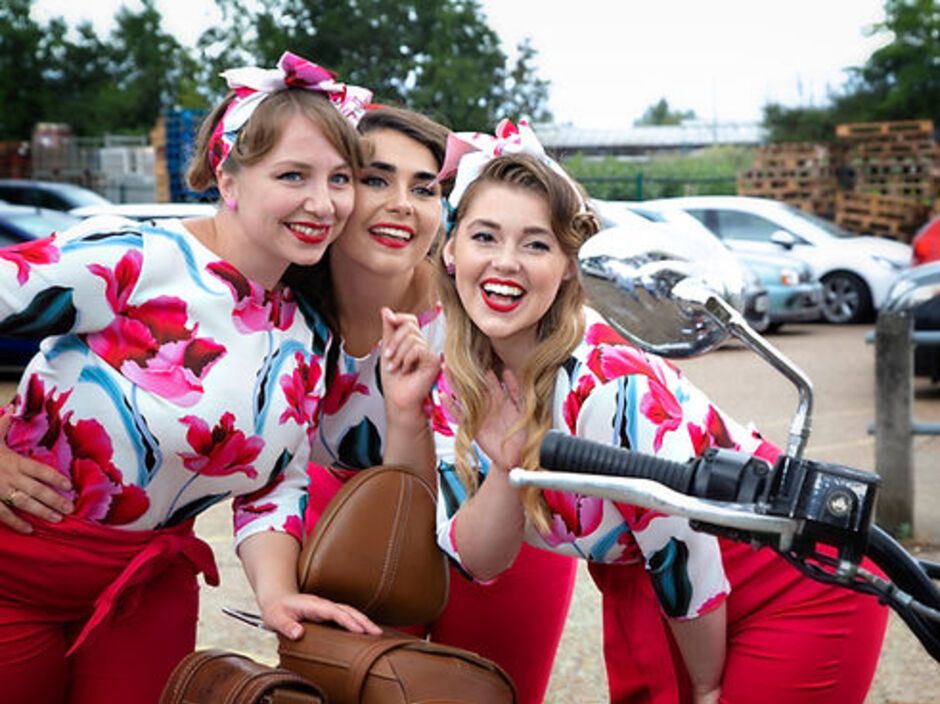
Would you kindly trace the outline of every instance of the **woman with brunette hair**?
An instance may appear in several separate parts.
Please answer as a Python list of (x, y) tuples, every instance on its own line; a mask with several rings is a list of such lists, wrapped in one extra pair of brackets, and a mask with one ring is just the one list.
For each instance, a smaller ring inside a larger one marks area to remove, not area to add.
[(683, 462), (711, 447), (735, 448), (772, 460), (777, 450), (721, 413), (674, 366), (623, 341), (585, 302), (577, 271), (577, 250), (598, 228), (579, 187), (543, 151), (531, 129), (503, 121), (495, 135), (459, 134), (442, 176), (456, 169), (456, 183), (450, 197), (455, 223), (439, 264), (441, 299), (447, 322), (444, 371), (436, 386), (432, 408), (440, 473), (439, 542), (452, 558), (479, 581), (490, 580), (512, 565), (522, 544), (589, 560), (604, 603), (605, 655), (612, 701), (619, 702), (761, 702), (798, 704), (863, 701), (876, 665), (888, 613), (872, 598), (805, 578), (771, 551), (728, 542), (691, 530), (687, 520), (601, 498), (510, 486), (507, 471), (516, 466), (537, 469), (539, 444), (549, 429)]
[[(428, 457), (414, 457), (414, 466), (425, 466), (435, 483), (431, 431), (422, 408), (388, 398), (383, 380), (383, 307), (399, 311), (397, 323), (411, 315), (437, 354), (443, 350), (444, 322), (437, 299), (433, 258), (442, 236), (442, 198), (449, 190), (449, 182), (439, 183), (435, 177), (443, 165), (449, 130), (430, 119), (407, 109), (385, 106), (368, 110), (358, 124), (368, 155), (356, 183), (356, 202), (344, 232), (312, 272), (296, 266), (289, 273), (290, 284), (321, 312), (339, 342), (331, 349), (328, 366), (328, 389), (312, 452), (310, 494), (305, 525), (309, 532), (329, 499), (348, 478), (405, 451), (396, 445), (396, 438), (413, 447), (427, 437)], [(572, 593), (576, 566), (573, 559), (525, 547), (513, 567), (490, 584), (478, 584), (455, 572), (452, 576), (448, 606), (435, 623), (408, 630), (437, 642), (474, 651), (499, 663), (513, 678), (523, 704), (543, 701)]]
[(48, 335), (22, 377), (5, 432), (5, 441), (15, 453), (48, 464), (0, 470), (0, 689), (4, 702), (156, 702), (172, 667), (194, 647), (198, 594), (196, 573), (218, 582), (210, 549), (192, 533), (192, 518), (216, 502), (235, 496), (238, 549), (268, 623), (288, 636), (296, 635), (300, 619), (333, 620), (356, 632), (377, 632), (375, 625), (352, 608), (297, 593), (295, 570), (309, 443), (325, 392), (322, 370), (330, 335), (319, 319), (300, 315), (294, 294), (280, 282), (289, 265), (314, 265), (347, 222), (353, 203), (353, 178), (361, 162), (360, 143), (352, 124), (371, 97), (368, 91), (338, 83), (327, 70), (287, 52), (276, 69), (240, 68), (225, 73), (233, 92), (212, 113), (200, 133), (189, 181), (196, 190), (217, 185), (223, 202), (213, 218), (142, 223), (96, 218), (46, 239), (0, 250), (0, 329), (6, 334)]

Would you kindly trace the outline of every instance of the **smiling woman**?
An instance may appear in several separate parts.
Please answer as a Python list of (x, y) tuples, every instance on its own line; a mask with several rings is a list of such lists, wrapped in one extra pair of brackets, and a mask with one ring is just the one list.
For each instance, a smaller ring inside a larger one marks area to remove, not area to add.
[(298, 592), (295, 574), (309, 444), (325, 394), (323, 364), (330, 337), (315, 312), (300, 313), (295, 295), (280, 281), (290, 264), (315, 264), (345, 224), (353, 203), (352, 175), (361, 163), (360, 141), (352, 125), (372, 94), (340, 83), (320, 66), (286, 53), (276, 69), (245, 68), (226, 73), (233, 92), (219, 105), (202, 130), (190, 175), (195, 182), (218, 184), (227, 203), (207, 218), (139, 223), (112, 217), (92, 218), (54, 236), (0, 250), (0, 332), (45, 335), (42, 350), (26, 368), (3, 433), (8, 446), (26, 460), (0, 466), (0, 562), (19, 567), (0, 574), (0, 674), (6, 700), (36, 702), (157, 701), (170, 669), (194, 646), (199, 571), (214, 585), (218, 578), (210, 549), (192, 533), (193, 518), (210, 506), (235, 497), (238, 549), (268, 625), (291, 638), (303, 618), (331, 620), (359, 633), (378, 629), (355, 610)]

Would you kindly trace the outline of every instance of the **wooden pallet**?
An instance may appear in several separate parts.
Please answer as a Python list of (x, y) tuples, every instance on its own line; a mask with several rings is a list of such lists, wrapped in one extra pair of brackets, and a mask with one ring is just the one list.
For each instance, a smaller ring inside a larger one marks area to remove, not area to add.
[(860, 142), (909, 141), (933, 140), (934, 121), (929, 120), (914, 120), (860, 123), (849, 123), (836, 126), (836, 138)]
[(918, 228), (927, 218), (929, 209), (916, 199), (852, 192), (841, 192), (836, 195), (835, 206), (835, 219), (836, 223), (854, 232), (885, 236), (907, 242)]

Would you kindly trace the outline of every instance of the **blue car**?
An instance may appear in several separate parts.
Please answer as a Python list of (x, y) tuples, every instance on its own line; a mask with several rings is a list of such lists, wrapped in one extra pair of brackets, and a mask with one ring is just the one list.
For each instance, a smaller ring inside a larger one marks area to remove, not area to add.
[(823, 284), (814, 278), (809, 265), (793, 257), (752, 252), (735, 252), (741, 262), (757, 275), (767, 292), (769, 301), (766, 318), (755, 325), (751, 325), (760, 332), (775, 332), (785, 323), (816, 321), (821, 317), (821, 308), (823, 297)]
[[(0, 202), (0, 247), (7, 246), (45, 237), (55, 231), (67, 229), (81, 220), (64, 212), (29, 206), (15, 205)], [(20, 372), (38, 350), (38, 339), (22, 339), (0, 336), (0, 372)]]

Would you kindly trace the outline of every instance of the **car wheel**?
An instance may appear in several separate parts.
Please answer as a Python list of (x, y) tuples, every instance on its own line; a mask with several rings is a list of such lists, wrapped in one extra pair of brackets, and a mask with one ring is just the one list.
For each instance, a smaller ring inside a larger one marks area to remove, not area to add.
[(849, 272), (835, 272), (825, 276), (821, 279), (823, 287), (822, 315), (827, 322), (838, 324), (857, 323), (865, 320), (871, 315), (871, 297), (867, 286), (861, 278)]

